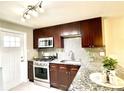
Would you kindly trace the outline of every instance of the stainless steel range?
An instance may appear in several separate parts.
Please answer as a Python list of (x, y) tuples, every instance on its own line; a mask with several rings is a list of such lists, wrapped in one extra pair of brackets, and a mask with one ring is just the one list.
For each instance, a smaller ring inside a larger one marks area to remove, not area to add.
[(40, 61), (34, 61), (33, 67), (34, 75), (34, 82), (39, 85), (45, 86), (46, 87), (50, 87), (50, 83), (49, 70), (49, 63), (53, 60), (57, 58), (57, 54), (56, 56), (44, 56), (44, 58), (40, 59), (38, 60)]
[(33, 69), (34, 73), (34, 83), (35, 83), (42, 86), (49, 87), (50, 87), (50, 83), (49, 74), (49, 62), (51, 61), (34, 61), (34, 67), (33, 65), (34, 71)]

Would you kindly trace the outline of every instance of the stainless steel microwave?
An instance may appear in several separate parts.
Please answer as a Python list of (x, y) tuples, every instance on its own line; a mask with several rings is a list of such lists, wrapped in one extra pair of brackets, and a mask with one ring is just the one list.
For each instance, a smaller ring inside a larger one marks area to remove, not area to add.
[(53, 37), (47, 37), (45, 38), (39, 38), (38, 41), (38, 48), (48, 48), (53, 47)]

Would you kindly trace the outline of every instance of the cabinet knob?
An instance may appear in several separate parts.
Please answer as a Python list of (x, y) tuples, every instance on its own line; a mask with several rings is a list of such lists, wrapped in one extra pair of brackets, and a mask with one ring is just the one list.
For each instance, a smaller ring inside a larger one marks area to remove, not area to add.
[(68, 72), (65, 73), (68, 74)]
[(55, 67), (57, 66), (50, 66), (54, 68)]
[(77, 70), (75, 71), (79, 70), (77, 68), (73, 68), (70, 70), (74, 71)]
[(60, 69), (67, 69), (64, 67), (60, 67)]

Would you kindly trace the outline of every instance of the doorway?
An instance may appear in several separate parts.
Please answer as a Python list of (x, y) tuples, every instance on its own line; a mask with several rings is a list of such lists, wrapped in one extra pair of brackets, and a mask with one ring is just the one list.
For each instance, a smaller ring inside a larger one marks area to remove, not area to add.
[(1, 54), (0, 62), (2, 70), (2, 80), (3, 90), (8, 90), (14, 87), (27, 80), (27, 64), (26, 59), (27, 61), (26, 48), (27, 50), (26, 45), (26, 33), (5, 29), (1, 28), (3, 29), (0, 29), (0, 56)]

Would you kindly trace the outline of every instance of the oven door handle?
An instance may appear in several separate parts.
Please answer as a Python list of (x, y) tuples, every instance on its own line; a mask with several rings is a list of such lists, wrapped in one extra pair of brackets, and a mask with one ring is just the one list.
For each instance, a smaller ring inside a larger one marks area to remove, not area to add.
[(34, 67), (35, 69), (35, 67), (46, 68), (47, 68), (48, 70), (49, 66), (46, 67), (42, 66), (33, 65)]

